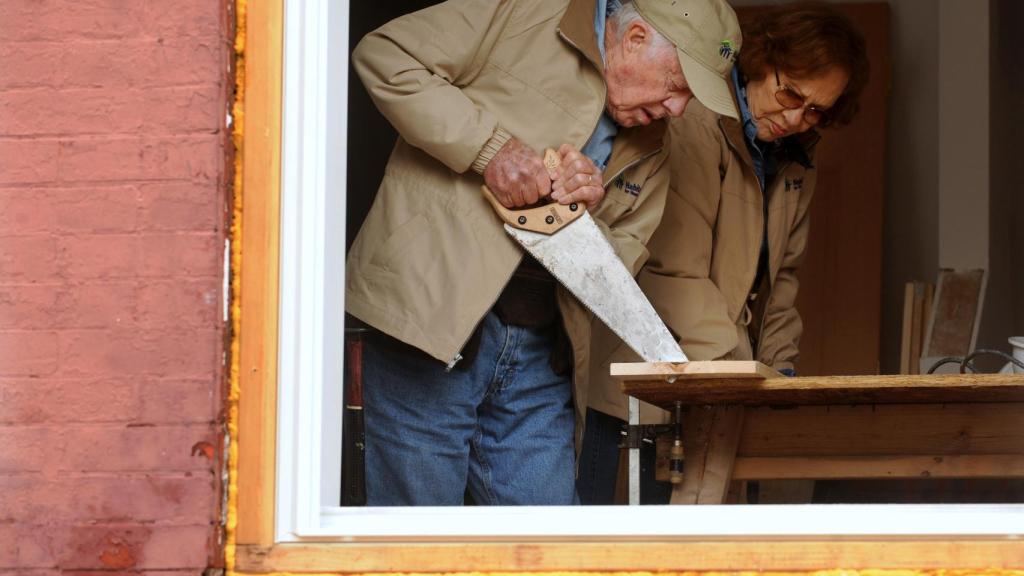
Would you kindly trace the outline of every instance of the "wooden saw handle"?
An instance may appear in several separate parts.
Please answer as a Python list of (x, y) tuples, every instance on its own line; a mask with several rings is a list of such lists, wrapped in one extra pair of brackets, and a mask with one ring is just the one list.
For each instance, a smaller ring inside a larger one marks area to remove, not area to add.
[[(500, 203), (492, 191), (485, 184), (482, 188), (484, 197), (489, 201), (499, 217), (509, 225), (521, 229), (549, 235), (554, 233), (583, 215), (586, 211), (586, 207), (577, 202), (565, 205), (554, 202), (529, 208), (514, 210), (507, 208)], [(557, 167), (561, 160), (557, 152), (549, 148), (544, 155), (544, 165), (549, 168)]]

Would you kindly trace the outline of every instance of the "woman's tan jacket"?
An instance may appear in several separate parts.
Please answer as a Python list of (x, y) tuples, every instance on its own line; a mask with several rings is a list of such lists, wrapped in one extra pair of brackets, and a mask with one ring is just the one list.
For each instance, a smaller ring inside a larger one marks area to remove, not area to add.
[[(739, 121), (717, 115), (693, 100), (682, 117), (670, 121), (670, 187), (663, 219), (648, 244), (650, 257), (637, 280), (690, 359), (755, 359), (776, 369), (792, 368), (797, 357), (802, 324), (794, 304), (798, 289), (797, 271), (805, 252), (809, 229), (809, 206), (817, 177), (810, 160), (818, 135), (812, 132), (786, 139), (775, 177), (763, 196)], [(624, 419), (626, 415), (626, 398), (607, 376), (609, 363), (638, 361), (637, 357), (605, 328), (595, 325), (592, 353), (590, 407)], [(760, 308), (751, 301), (765, 226), (764, 200), (767, 196), (768, 288), (758, 297), (767, 299)], [(760, 318), (753, 318), (752, 309), (764, 309)], [(758, 334), (750, 334), (750, 327), (759, 325)]]

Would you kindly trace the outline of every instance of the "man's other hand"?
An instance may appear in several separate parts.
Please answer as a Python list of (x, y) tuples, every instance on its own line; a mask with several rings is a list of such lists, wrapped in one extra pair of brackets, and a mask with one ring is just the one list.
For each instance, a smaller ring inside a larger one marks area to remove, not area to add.
[(601, 172), (596, 166), (591, 159), (568, 144), (563, 144), (558, 151), (562, 162), (556, 170), (549, 170), (549, 176), (553, 182), (551, 197), (563, 205), (575, 202), (584, 203), (591, 208), (596, 207), (604, 197), (605, 191)]
[(487, 165), (483, 173), (485, 183), (501, 204), (508, 208), (513, 208), (531, 205), (550, 194), (552, 182), (539, 154), (512, 137), (504, 144)]

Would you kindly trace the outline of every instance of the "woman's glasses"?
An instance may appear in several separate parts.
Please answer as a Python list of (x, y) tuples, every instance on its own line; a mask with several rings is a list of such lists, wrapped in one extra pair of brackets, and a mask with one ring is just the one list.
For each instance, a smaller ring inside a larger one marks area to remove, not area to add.
[(810, 126), (826, 126), (830, 120), (828, 111), (817, 108), (813, 105), (805, 105), (805, 98), (789, 87), (781, 83), (779, 76), (778, 70), (776, 67), (775, 74), (777, 85), (775, 93), (775, 98), (780, 105), (789, 110), (803, 109), (803, 118)]

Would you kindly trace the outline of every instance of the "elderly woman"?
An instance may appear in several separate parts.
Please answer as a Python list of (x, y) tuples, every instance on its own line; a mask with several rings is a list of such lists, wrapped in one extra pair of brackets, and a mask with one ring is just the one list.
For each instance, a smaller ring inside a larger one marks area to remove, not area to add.
[[(638, 277), (639, 283), (691, 359), (755, 359), (787, 375), (793, 375), (803, 325), (794, 304), (798, 288), (797, 271), (806, 249), (809, 226), (809, 205), (815, 186), (814, 153), (821, 129), (849, 123), (857, 111), (858, 98), (869, 76), (863, 37), (844, 16), (827, 4), (803, 2), (772, 7), (743, 23), (744, 46), (732, 75), (733, 95), (742, 118), (738, 121), (715, 113), (696, 103), (671, 124), (671, 185), (663, 220), (649, 243), (650, 259)], [(612, 503), (621, 427), (626, 414), (625, 398), (608, 378), (608, 362), (637, 361), (636, 356), (606, 331), (594, 339), (587, 430), (579, 466), (578, 489), (583, 503)], [(647, 475), (644, 501), (665, 501), (666, 486), (655, 486)], [(659, 421), (663, 416), (647, 405), (641, 421)]]

